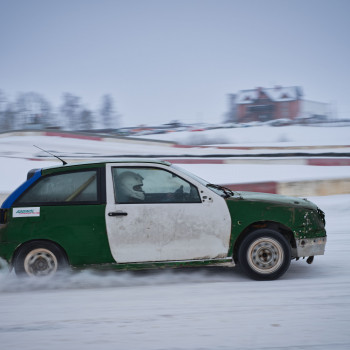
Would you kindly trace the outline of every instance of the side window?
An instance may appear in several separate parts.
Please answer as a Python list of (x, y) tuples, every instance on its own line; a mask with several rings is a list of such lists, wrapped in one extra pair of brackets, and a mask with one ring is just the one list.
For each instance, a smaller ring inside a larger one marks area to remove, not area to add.
[(23, 205), (29, 203), (33, 204), (34, 203), (43, 204), (47, 203), (56, 204), (60, 203), (65, 204), (70, 204), (96, 202), (98, 201), (97, 178), (97, 170), (91, 170), (87, 171), (79, 171), (48, 176), (43, 178), (36, 183), (26, 192), (19, 199), (15, 205)]
[(201, 203), (201, 201), (197, 188), (189, 182), (170, 172), (159, 168), (125, 167), (114, 167), (112, 170), (116, 203)]

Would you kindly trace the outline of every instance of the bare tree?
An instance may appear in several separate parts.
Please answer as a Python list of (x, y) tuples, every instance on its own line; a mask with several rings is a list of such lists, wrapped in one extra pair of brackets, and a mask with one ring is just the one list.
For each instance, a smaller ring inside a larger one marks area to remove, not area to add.
[(5, 119), (6, 100), (6, 97), (2, 90), (0, 88), (0, 132), (7, 130), (7, 129), (4, 128), (5, 121), (4, 117)]
[(15, 121), (16, 117), (15, 106), (11, 103), (7, 103), (6, 107), (3, 113), (3, 122), (1, 127), (3, 131), (7, 131), (15, 129)]
[(115, 110), (113, 98), (108, 93), (102, 97), (101, 108), (95, 113), (89, 109), (82, 106), (80, 97), (74, 95), (70, 93), (65, 93), (62, 97), (63, 101), (61, 105), (58, 109), (58, 113), (53, 111), (51, 104), (40, 94), (32, 92), (19, 93), (14, 102), (8, 101), (3, 91), (0, 88), (0, 132), (5, 130), (18, 129), (56, 127), (63, 127), (71, 130), (86, 129), (93, 129), (94, 125), (98, 121), (94, 120), (97, 114), (100, 118), (99, 126), (106, 128), (117, 128), (120, 116)]
[(15, 126), (18, 128), (43, 128), (50, 124), (51, 112), (51, 106), (47, 100), (41, 95), (32, 91), (27, 93), (20, 93), (17, 98), (15, 103), (16, 107), (16, 121), (18, 125)]
[(81, 107), (80, 103), (80, 99), (79, 97), (69, 93), (65, 93), (63, 96), (63, 103), (60, 109), (61, 112), (64, 117), (69, 129), (74, 130), (79, 128), (80, 127)]
[(87, 109), (83, 109), (81, 112), (81, 118), (80, 116), (81, 124), (81, 128), (87, 130), (89, 130), (93, 128), (93, 116), (91, 111)]
[(107, 128), (114, 128), (118, 126), (118, 122), (119, 116), (116, 112), (114, 108), (114, 104), (113, 99), (109, 94), (107, 94), (102, 97), (102, 103), (100, 111), (100, 114), (102, 118), (102, 122), (104, 127)]

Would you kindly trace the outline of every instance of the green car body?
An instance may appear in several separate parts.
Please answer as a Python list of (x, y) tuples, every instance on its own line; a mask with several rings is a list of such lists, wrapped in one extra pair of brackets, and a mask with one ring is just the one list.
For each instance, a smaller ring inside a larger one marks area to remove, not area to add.
[[(97, 266), (101, 268), (134, 269), (164, 266), (196, 266), (218, 264), (233, 266), (238, 263), (249, 276), (255, 279), (266, 280), (279, 278), (288, 269), (291, 259), (324, 254), (326, 237), (324, 213), (313, 203), (305, 199), (270, 194), (247, 192), (234, 192), (220, 186), (211, 184), (167, 162), (144, 159), (121, 159), (59, 166), (31, 171), (26, 182), (5, 200), (0, 211), (0, 256), (15, 268), (16, 273), (37, 276), (51, 274), (68, 265), (75, 267)], [(122, 197), (121, 190), (128, 191), (129, 197)]]

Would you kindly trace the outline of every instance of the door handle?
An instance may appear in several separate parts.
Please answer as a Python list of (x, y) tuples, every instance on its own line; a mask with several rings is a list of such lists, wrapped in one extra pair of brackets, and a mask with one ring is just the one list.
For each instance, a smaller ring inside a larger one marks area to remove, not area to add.
[(108, 216), (112, 217), (113, 216), (125, 216), (129, 215), (125, 212), (121, 211), (118, 211), (114, 212), (110, 212), (109, 211)]

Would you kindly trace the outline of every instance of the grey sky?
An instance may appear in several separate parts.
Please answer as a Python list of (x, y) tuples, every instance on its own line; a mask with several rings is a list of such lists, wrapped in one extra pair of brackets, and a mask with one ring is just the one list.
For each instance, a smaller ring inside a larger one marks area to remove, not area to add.
[(295, 85), (302, 86), (307, 99), (335, 103), (339, 117), (350, 117), (349, 83), (350, 79), (350, 20), (350, 1), (341, 0), (125, 0), (0, 0), (0, 87), (11, 99), (19, 92), (35, 91), (41, 93), (57, 107), (61, 103), (62, 93), (67, 92), (79, 95), (86, 107), (97, 109), (103, 94), (110, 93), (114, 98), (118, 112), (122, 114), (123, 125), (161, 123), (175, 119), (187, 121), (221, 122), (227, 109), (227, 94), (259, 86), (270, 87), (277, 85), (290, 86)]

